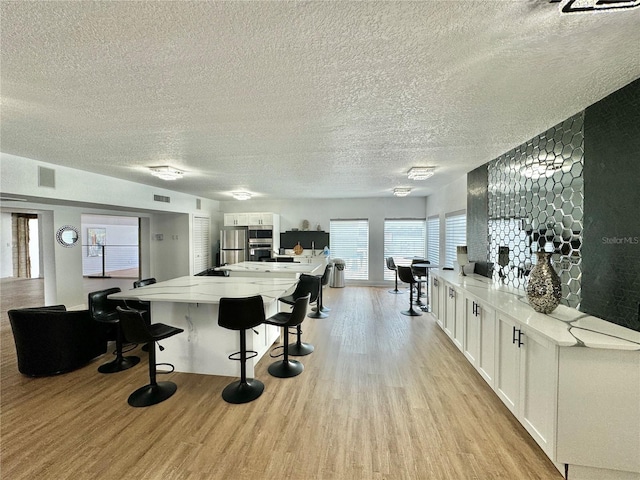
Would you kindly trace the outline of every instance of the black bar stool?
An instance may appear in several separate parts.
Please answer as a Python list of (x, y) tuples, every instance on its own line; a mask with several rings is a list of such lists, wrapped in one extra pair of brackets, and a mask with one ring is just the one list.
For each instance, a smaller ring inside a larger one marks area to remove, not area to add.
[[(151, 323), (151, 318), (150, 313), (151, 307), (149, 302), (133, 300), (129, 300), (124, 302), (128, 308), (142, 311), (145, 319), (148, 325), (152, 324)], [(146, 286), (157, 283), (155, 278), (151, 277), (151, 278), (144, 279), (133, 282), (133, 287), (134, 289)], [(143, 351), (148, 351), (148, 346), (146, 343), (142, 348)], [(161, 346), (160, 348), (161, 352), (163, 349)]]
[(415, 264), (430, 264), (430, 261), (422, 259), (414, 259), (411, 266), (412, 272), (417, 281), (417, 295), (416, 304), (422, 309), (426, 308), (426, 305), (422, 302), (421, 298), (427, 296), (422, 291), (422, 284), (428, 285), (428, 270), (424, 267), (416, 267)]
[[(326, 264), (325, 270), (323, 274), (320, 278), (321, 279), (317, 303), (317, 306), (310, 309), (315, 312), (316, 311), (328, 312), (332, 309), (323, 305), (323, 291), (325, 286), (328, 285), (332, 267), (331, 264)], [(325, 318), (323, 317), (310, 317), (313, 318)]]
[(250, 402), (259, 397), (264, 392), (264, 384), (257, 379), (247, 378), (246, 373), (246, 360), (256, 357), (257, 351), (247, 351), (246, 342), (246, 330), (251, 329), (265, 322), (263, 299), (260, 295), (250, 297), (232, 298), (220, 298), (218, 321), (220, 327), (240, 331), (240, 351), (229, 355), (229, 360), (240, 360), (241, 374), (240, 380), (227, 385), (222, 393), (222, 398), (229, 403), (238, 404)]
[(162, 340), (183, 332), (183, 329), (159, 323), (148, 325), (142, 311), (117, 307), (121, 328), (126, 339), (131, 342), (147, 344), (149, 355), (148, 362), (150, 383), (134, 391), (128, 398), (129, 405), (136, 407), (147, 407), (161, 402), (172, 396), (177, 390), (176, 384), (170, 381), (156, 382), (156, 376), (157, 372), (155, 342)]
[(389, 290), (389, 293), (400, 294), (404, 293), (404, 292), (398, 289), (398, 276), (397, 267), (393, 258), (394, 257), (387, 257), (386, 262), (387, 268), (395, 272), (395, 287), (393, 290)]
[[(299, 278), (294, 292), (290, 295), (278, 298), (278, 300), (286, 304), (293, 306), (298, 298), (305, 296), (308, 294), (310, 295), (310, 302), (314, 302), (317, 297), (320, 278), (312, 275), (302, 274)], [(314, 351), (314, 346), (311, 344), (302, 342), (301, 339), (302, 330), (300, 325), (297, 326), (297, 338), (296, 342), (289, 345), (289, 354), (293, 356), (302, 356), (310, 354)]]
[(305, 297), (300, 297), (295, 301), (292, 312), (280, 312), (266, 319), (265, 323), (282, 327), (284, 331), (284, 339), (283, 346), (277, 348), (283, 348), (283, 360), (272, 363), (268, 368), (268, 371), (272, 376), (280, 378), (287, 378), (299, 375), (304, 369), (303, 364), (296, 360), (289, 360), (289, 327), (297, 327), (304, 320), (310, 297), (308, 293)]
[(121, 292), (121, 288), (115, 287), (109, 289), (88, 293), (88, 308), (91, 316), (95, 321), (114, 326), (116, 330), (116, 358), (112, 361), (102, 365), (97, 369), (101, 373), (114, 373), (122, 371), (132, 367), (139, 363), (140, 358), (136, 356), (124, 356), (122, 351), (123, 339), (122, 331), (117, 310), (118, 302), (107, 299), (108, 295), (115, 293)]
[(413, 275), (411, 267), (405, 266), (397, 266), (397, 270), (399, 278), (402, 282), (409, 284), (410, 298), (409, 297), (410, 305), (410, 309), (400, 312), (404, 315), (411, 316), (420, 316), (423, 314), (413, 309), (413, 288), (418, 282)]

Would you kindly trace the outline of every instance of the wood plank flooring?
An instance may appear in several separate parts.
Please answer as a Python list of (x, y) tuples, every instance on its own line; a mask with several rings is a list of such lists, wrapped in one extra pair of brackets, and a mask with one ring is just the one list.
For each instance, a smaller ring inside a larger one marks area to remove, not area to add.
[(351, 287), (325, 290), (325, 304), (333, 309), (326, 320), (305, 319), (303, 337), (317, 348), (313, 354), (299, 358), (306, 367), (300, 376), (288, 379), (273, 378), (265, 371), (272, 359), (262, 358), (255, 375), (265, 383), (265, 392), (257, 401), (243, 405), (229, 405), (219, 395), (231, 378), (179, 373), (160, 376), (178, 383), (178, 393), (162, 404), (138, 410), (127, 405), (128, 394), (148, 381), (146, 354), (137, 348), (142, 363), (132, 369), (112, 375), (100, 375), (95, 369), (110, 358), (106, 355), (79, 370), (56, 377), (28, 378), (17, 373), (14, 344), (6, 313), (13, 306), (37, 306), (43, 302), (36, 283), (2, 282), (1, 352), (1, 425), (0, 478), (5, 479), (160, 479), (193, 480), (322, 479), (326, 480), (519, 479), (557, 480), (563, 477), (436, 324), (431, 314), (410, 318), (398, 313), (407, 307), (408, 295), (391, 295), (387, 288)]

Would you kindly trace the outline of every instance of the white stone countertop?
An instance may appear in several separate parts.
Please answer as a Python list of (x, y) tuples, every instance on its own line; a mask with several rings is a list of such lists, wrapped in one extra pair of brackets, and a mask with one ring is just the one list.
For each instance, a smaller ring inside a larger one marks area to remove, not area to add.
[(524, 290), (503, 285), (492, 280), (475, 274), (463, 276), (454, 271), (432, 270), (432, 274), (463, 290), (479, 302), (483, 302), (547, 338), (560, 346), (581, 346), (596, 348), (640, 351), (640, 332), (632, 330), (584, 313), (561, 304), (549, 315), (536, 312), (528, 303)]
[(180, 277), (138, 288), (109, 295), (110, 299), (125, 300), (134, 300), (150, 302), (204, 303), (217, 304), (222, 297), (245, 297), (257, 295), (261, 295), (265, 304), (270, 304), (286, 294), (298, 281), (293, 278), (277, 278), (263, 275), (258, 277), (188, 276)]
[(299, 263), (291, 262), (253, 262), (247, 261), (218, 267), (217, 270), (233, 272), (254, 273), (257, 275), (272, 273), (280, 274), (282, 273), (301, 274), (320, 274), (324, 270), (320, 264)]

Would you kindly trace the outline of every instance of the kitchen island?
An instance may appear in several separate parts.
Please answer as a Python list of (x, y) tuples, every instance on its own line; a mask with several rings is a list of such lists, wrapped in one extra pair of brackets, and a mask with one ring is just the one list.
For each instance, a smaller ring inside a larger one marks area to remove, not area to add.
[(247, 261), (223, 266), (216, 268), (219, 270), (229, 272), (230, 277), (255, 277), (264, 275), (266, 277), (297, 279), (300, 274), (319, 275), (323, 274), (326, 262), (322, 263), (315, 263), (277, 262), (251, 262)]
[[(171, 363), (180, 372), (240, 377), (240, 362), (229, 360), (227, 356), (239, 350), (239, 332), (218, 327), (218, 307), (221, 297), (243, 297), (262, 295), (266, 318), (278, 312), (278, 298), (291, 292), (298, 281), (293, 277), (276, 277), (262, 275), (258, 276), (219, 277), (215, 276), (185, 276), (110, 295), (111, 300), (132, 300), (150, 302), (152, 323), (163, 323), (185, 329), (183, 333), (161, 341), (164, 350), (157, 349), (157, 362)], [(247, 361), (247, 375), (252, 378), (255, 365), (279, 336), (279, 327), (263, 324), (255, 328), (256, 334), (251, 330), (246, 332), (247, 348), (258, 352), (257, 356)]]

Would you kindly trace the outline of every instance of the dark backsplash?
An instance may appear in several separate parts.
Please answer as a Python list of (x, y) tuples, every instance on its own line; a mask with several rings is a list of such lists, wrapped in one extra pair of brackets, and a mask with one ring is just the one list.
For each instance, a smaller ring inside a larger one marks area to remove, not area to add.
[[(580, 245), (576, 246), (571, 238), (568, 246), (579, 251), (578, 257), (570, 258), (571, 278), (577, 265), (580, 272), (577, 284), (579, 289), (570, 293), (577, 296), (578, 310), (640, 332), (640, 92), (640, 78), (564, 122), (580, 118), (585, 120), (580, 132), (584, 135), (583, 205), (582, 230), (579, 234)], [(495, 260), (489, 249), (492, 242), (489, 226), (491, 213), (489, 204), (488, 177), (489, 163), (468, 173), (467, 224), (467, 240), (470, 261)], [(516, 212), (514, 199), (514, 215), (492, 215), (497, 218), (525, 216)], [(563, 281), (563, 294), (568, 286)], [(517, 203), (522, 209), (522, 200)]]
[(639, 307), (640, 301), (640, 80), (637, 80), (586, 109), (585, 114), (585, 162), (584, 166), (585, 206), (582, 294), (581, 311), (636, 330), (640, 331)]

